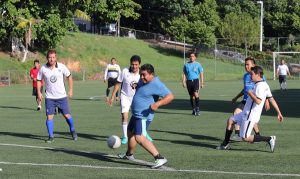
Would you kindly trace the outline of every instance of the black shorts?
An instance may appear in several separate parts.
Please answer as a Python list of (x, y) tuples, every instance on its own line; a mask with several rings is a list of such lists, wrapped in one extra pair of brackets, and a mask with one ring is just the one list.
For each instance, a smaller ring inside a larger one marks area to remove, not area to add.
[[(38, 97), (37, 90), (37, 88), (35, 87), (33, 87), (32, 94), (32, 96), (34, 96)], [(42, 94), (43, 88), (42, 86), (40, 90), (41, 92)]]
[(117, 78), (108, 78), (107, 82), (108, 80), (108, 88), (112, 88), (111, 87), (116, 85), (117, 83)]
[(199, 79), (195, 79), (193, 80), (187, 80), (186, 83), (188, 92), (191, 97), (194, 93), (199, 91)]
[(287, 82), (286, 81), (286, 75), (279, 75), (279, 83)]

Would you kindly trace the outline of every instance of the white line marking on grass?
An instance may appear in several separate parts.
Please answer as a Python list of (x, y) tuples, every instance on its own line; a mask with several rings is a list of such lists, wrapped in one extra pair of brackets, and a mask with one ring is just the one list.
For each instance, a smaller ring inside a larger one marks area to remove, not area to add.
[[(268, 173), (246, 172), (232, 172), (228, 171), (206, 170), (197, 170), (177, 169), (171, 168), (164, 166), (158, 169), (142, 168), (119, 167), (98, 166), (96, 165), (85, 165), (63, 164), (54, 164), (32, 163), (20, 163), (10, 162), (0, 161), (0, 164), (9, 165), (19, 165), (40, 166), (65, 167), (89, 168), (100, 169), (112, 169), (129, 170), (150, 171), (155, 171), (153, 170), (168, 172), (174, 172), (195, 173), (201, 173), (218, 174), (239, 175), (245, 175), (266, 176), (270, 176), (291, 177), (300, 177), (300, 174), (294, 173), (296, 174), (286, 173)], [(76, 151), (74, 150), (67, 149), (61, 148), (56, 148), (37, 146), (24, 145), (14, 144), (0, 143), (0, 146), (8, 146), (21, 147), (30, 148), (45, 149), (63, 151)], [(114, 158), (118, 158), (118, 156), (109, 154), (98, 153), (94, 152), (81, 151), (77, 151), (75, 152), (80, 152), (92, 154), (97, 154), (105, 157)], [(136, 159), (132, 162), (134, 162), (145, 165), (154, 165), (153, 163), (141, 160)]]
[[(49, 147), (35, 146), (26, 145), (14, 144), (0, 143), (0, 145), (5, 146), (21, 147), (26, 148), (46, 149), (51, 150), (60, 151), (79, 152), (89, 154), (94, 154), (99, 155), (104, 157), (120, 159), (117, 155), (106, 154), (97, 152), (81, 151), (74, 150), (62, 148), (53, 148)], [(149, 162), (143, 160), (137, 159), (133, 159), (135, 160), (129, 160), (138, 164), (139, 164), (150, 167), (154, 165), (155, 165), (155, 163)], [(169, 167), (163, 166), (159, 168), (165, 170), (176, 170), (174, 169)]]
[(272, 173), (265, 173), (245, 172), (233, 172), (219, 171), (199, 170), (174, 170), (160, 169), (140, 168), (120, 167), (99, 166), (95, 165), (85, 165), (65, 164), (55, 164), (35, 163), (22, 163), (8, 162), (0, 161), (0, 164), (7, 165), (16, 165), (35, 166), (42, 166), (61, 167), (70, 167), (83, 168), (102, 169), (110, 169), (127, 170), (131, 170), (148, 171), (152, 171), (156, 170), (157, 171), (170, 172), (174, 172), (193, 173), (201, 173), (220, 174), (243, 175), (268, 176), (271, 176), (290, 177), (300, 177), (300, 174), (296, 174)]
[(88, 98), (91, 100), (96, 100), (101, 99), (105, 97), (104, 95), (100, 96), (92, 96)]

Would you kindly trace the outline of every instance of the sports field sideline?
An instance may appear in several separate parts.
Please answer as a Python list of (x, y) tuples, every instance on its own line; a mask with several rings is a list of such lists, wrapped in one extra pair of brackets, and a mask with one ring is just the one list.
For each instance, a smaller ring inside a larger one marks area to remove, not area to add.
[(154, 121), (150, 127), (149, 133), (153, 138), (160, 152), (170, 161), (164, 168), (157, 170), (149, 169), (148, 164), (154, 160), (144, 150), (138, 147), (134, 157), (139, 160), (134, 162), (116, 158), (117, 153), (125, 152), (126, 145), (114, 150), (108, 148), (106, 144), (107, 137), (113, 134), (121, 136), (119, 106), (116, 102), (112, 108), (104, 103), (105, 85), (101, 82), (75, 82), (73, 98), (70, 102), (71, 108), (79, 138), (76, 142), (72, 141), (66, 123), (60, 115), (55, 117), (55, 142), (47, 145), (44, 141), (47, 137), (45, 122), (45, 111), (35, 111), (36, 107), (34, 99), (31, 95), (31, 85), (17, 85), (0, 88), (0, 169), (0, 178), (218, 178), (277, 178), (300, 177), (299, 154), (300, 143), (299, 137), (300, 115), (300, 96), (299, 81), (291, 79), (288, 83), (288, 90), (284, 92), (278, 91), (278, 81), (268, 81), (272, 90), (273, 95), (279, 104), (285, 119), (282, 124), (277, 121), (275, 111), (263, 112), (260, 126), (262, 135), (277, 135), (277, 140), (275, 152), (271, 153), (268, 146), (263, 143), (257, 144), (250, 144), (238, 142), (232, 144), (232, 151), (219, 151), (214, 149), (224, 138), (225, 121), (231, 114), (235, 106), (229, 101), (242, 89), (241, 81), (209, 81), (205, 83), (205, 88), (200, 91), (201, 100), (200, 104), (201, 116), (192, 116), (189, 106), (188, 94), (179, 82), (166, 82), (167, 86), (171, 89), (175, 96), (175, 100), (170, 104), (160, 109), (156, 114)]

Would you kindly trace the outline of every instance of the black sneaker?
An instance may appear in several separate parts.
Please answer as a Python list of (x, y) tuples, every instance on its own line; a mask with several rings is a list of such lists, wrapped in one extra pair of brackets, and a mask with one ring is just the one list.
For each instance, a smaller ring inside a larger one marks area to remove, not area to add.
[(53, 143), (54, 142), (54, 138), (53, 137), (49, 137), (47, 140), (44, 141), (47, 143)]
[(74, 130), (73, 132), (71, 132), (72, 137), (75, 142), (78, 138), (77, 134)]
[(195, 109), (192, 110), (192, 115), (195, 115)]
[(200, 110), (198, 106), (196, 109), (195, 107), (195, 114), (193, 115), (197, 116), (200, 116)]

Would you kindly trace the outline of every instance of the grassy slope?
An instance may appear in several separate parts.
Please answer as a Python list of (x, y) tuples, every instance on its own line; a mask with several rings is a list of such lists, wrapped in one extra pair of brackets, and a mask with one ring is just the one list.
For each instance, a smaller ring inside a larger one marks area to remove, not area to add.
[[(140, 40), (125, 38), (120, 38), (81, 33), (68, 33), (57, 48), (59, 59), (65, 61), (80, 61), (80, 68), (90, 71), (98, 72), (104, 68), (99, 65), (99, 61), (109, 62), (112, 57), (117, 58), (121, 67), (123, 68), (129, 65), (129, 59), (134, 54), (139, 54), (142, 58), (142, 63), (150, 63), (154, 65), (157, 73), (163, 80), (176, 81), (180, 81), (183, 62), (182, 57), (169, 50), (160, 49), (153, 46)], [(217, 62), (212, 58), (200, 56), (199, 59), (205, 70), (205, 80), (221, 80), (240, 79), (243, 73), (243, 65), (235, 65), (218, 61)], [(0, 70), (15, 69), (28, 69), (31, 67), (32, 61), (22, 64), (14, 60), (12, 60), (7, 56), (0, 55)]]

